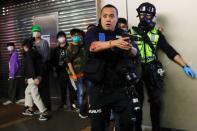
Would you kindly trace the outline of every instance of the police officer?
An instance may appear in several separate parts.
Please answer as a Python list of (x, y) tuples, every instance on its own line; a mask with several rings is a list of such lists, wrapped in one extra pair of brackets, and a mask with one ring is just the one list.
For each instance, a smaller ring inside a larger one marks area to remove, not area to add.
[(109, 119), (111, 108), (119, 117), (120, 127), (120, 131), (132, 131), (133, 126), (131, 118), (132, 118), (132, 105), (125, 92), (124, 86), (124, 82), (122, 82), (120, 77), (119, 68), (123, 65), (130, 65), (131, 55), (135, 56), (138, 50), (128, 42), (129, 38), (121, 36), (123, 31), (117, 28), (118, 12), (117, 8), (112, 5), (108, 4), (102, 8), (101, 13), (100, 22), (98, 26), (91, 29), (87, 31), (85, 40), (89, 55), (84, 71), (89, 79), (91, 80), (93, 85), (92, 90), (90, 97), (90, 110), (89, 110), (91, 121), (91, 131), (105, 131), (108, 126)]
[[(161, 100), (162, 90), (163, 84), (162, 86), (164, 71), (160, 62), (159, 61), (155, 52), (159, 48), (165, 52), (169, 58), (179, 65), (180, 66), (181, 66), (186, 75), (187, 75), (192, 78), (195, 78), (195, 72), (191, 70), (191, 69), (184, 61), (180, 55), (173, 47), (169, 45), (164, 36), (159, 30), (155, 28), (155, 22), (153, 22), (153, 20), (156, 14), (156, 9), (154, 5), (150, 3), (146, 2), (140, 5), (137, 9), (139, 20), (140, 21), (138, 25), (138, 27), (133, 27), (133, 30), (135, 34), (138, 38), (136, 41), (136, 43), (140, 52), (141, 63), (142, 67), (142, 79), (146, 87), (149, 99), (150, 105), (150, 113), (152, 124), (152, 131), (160, 131), (160, 122)], [(141, 127), (142, 115), (142, 111), (137, 114), (136, 131), (142, 131)], [(143, 97), (144, 99), (143, 90), (143, 83), (139, 82), (137, 88), (140, 96), (141, 102), (142, 104), (143, 102)]]

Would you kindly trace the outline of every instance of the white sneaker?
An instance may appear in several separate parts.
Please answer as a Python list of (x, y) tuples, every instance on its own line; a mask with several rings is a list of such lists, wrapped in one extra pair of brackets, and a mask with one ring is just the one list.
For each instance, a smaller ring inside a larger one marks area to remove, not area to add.
[(88, 116), (86, 115), (82, 115), (81, 113), (77, 114), (79, 115), (79, 117), (83, 119), (88, 118)]
[(34, 115), (33, 111), (32, 111), (28, 109), (27, 109), (23, 112), (22, 113), (23, 115), (28, 116), (33, 116)]
[(34, 113), (36, 115), (40, 115), (42, 113), (38, 110), (35, 110)]
[(8, 100), (2, 104), (5, 106), (13, 103), (11, 102), (13, 101)]
[(47, 121), (48, 119), (49, 118), (45, 115), (40, 114), (39, 121)]
[(73, 109), (74, 108), (77, 108), (75, 104), (72, 104)]
[(79, 112), (79, 110), (75, 104), (72, 104), (71, 109), (72, 110), (78, 112)]
[(41, 112), (39, 119), (39, 121), (47, 121), (49, 117), (48, 114), (48, 112), (46, 111), (42, 113)]
[(25, 101), (24, 99), (21, 99), (15, 102), (15, 103), (20, 105), (24, 105)]

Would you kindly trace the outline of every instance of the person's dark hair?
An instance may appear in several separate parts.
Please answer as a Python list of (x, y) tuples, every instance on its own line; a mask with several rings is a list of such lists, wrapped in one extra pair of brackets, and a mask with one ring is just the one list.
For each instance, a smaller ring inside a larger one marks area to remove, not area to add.
[(22, 47), (26, 46), (27, 48), (32, 49), (33, 45), (33, 40), (31, 39), (24, 39), (22, 42)]
[(16, 45), (12, 42), (8, 42), (10, 43), (7, 43), (7, 47), (10, 46), (14, 46)]
[(73, 28), (75, 29), (71, 29), (70, 32), (70, 34), (71, 36), (77, 34), (84, 36), (83, 35), (82, 31), (83, 33), (83, 31), (79, 29)]
[(58, 40), (58, 38), (63, 36), (63, 37), (67, 38), (66, 34), (64, 33), (66, 32), (60, 31), (59, 31), (56, 37)]
[(92, 28), (97, 26), (94, 24), (90, 24), (87, 26), (87, 30), (91, 29)]
[(81, 34), (84, 39), (85, 37), (85, 33), (82, 29), (81, 31)]
[(118, 16), (118, 9), (114, 6), (110, 4), (105, 5), (101, 10), (101, 14), (104, 8), (114, 8), (116, 11)]
[(124, 18), (118, 18), (118, 23), (128, 24), (126, 19)]

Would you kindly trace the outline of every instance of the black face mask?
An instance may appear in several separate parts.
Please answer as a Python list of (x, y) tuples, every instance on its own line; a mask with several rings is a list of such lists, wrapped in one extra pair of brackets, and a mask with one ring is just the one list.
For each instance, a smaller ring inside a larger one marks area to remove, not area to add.
[(138, 28), (140, 28), (140, 29), (145, 31), (149, 31), (154, 28), (156, 23), (151, 20), (149, 20), (145, 18), (144, 17), (141, 21), (140, 19), (140, 23), (138, 24)]

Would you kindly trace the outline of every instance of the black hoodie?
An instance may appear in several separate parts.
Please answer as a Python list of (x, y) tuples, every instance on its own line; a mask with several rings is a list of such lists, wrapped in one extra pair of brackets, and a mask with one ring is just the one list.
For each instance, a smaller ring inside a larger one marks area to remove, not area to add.
[(33, 49), (29, 50), (30, 51), (24, 53), (24, 68), (25, 78), (27, 79), (31, 78), (35, 79), (36, 77), (41, 76), (41, 56), (36, 50)]

